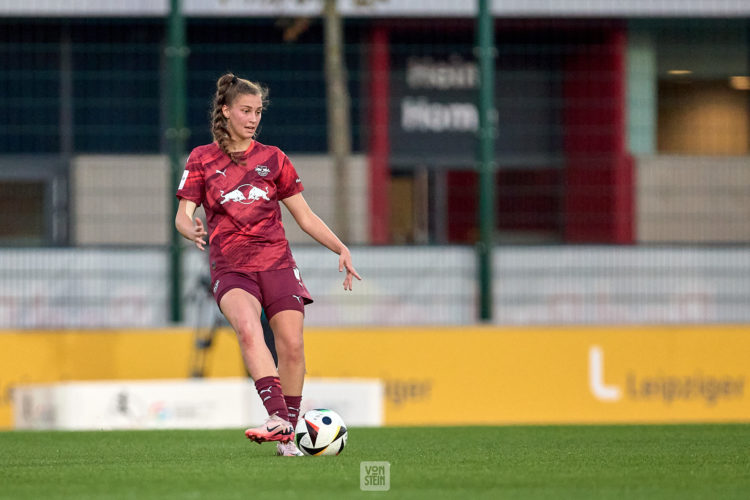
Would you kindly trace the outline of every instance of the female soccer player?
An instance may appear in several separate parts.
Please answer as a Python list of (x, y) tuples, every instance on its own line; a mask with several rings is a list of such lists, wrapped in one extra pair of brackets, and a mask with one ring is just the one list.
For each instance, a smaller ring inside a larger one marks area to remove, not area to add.
[[(283, 202), (300, 227), (321, 244), (339, 255), (339, 272), (346, 271), (343, 288), (351, 291), (353, 278), (361, 279), (353, 265), (349, 250), (308, 205), (302, 195), (303, 185), (289, 158), (278, 147), (263, 145), (255, 140), (263, 111), (267, 103), (267, 90), (257, 83), (226, 74), (218, 79), (212, 114), (212, 131), (214, 142), (195, 148), (190, 155), (176, 194), (180, 201), (175, 220), (176, 229), (203, 252), (208, 234), (211, 281), (214, 297), (221, 310), (237, 334), (244, 361), (269, 416), (263, 425), (245, 430), (246, 437), (257, 442), (276, 441), (279, 456), (301, 456), (293, 442), (294, 430), (300, 409), (305, 370), (303, 339), (304, 306), (312, 301), (298, 271), (283, 229), (279, 202)], [(264, 341), (260, 317), (264, 309), (273, 330), (278, 358), (278, 370)], [(208, 233), (199, 217), (194, 216), (198, 205), (203, 205), (206, 214)]]

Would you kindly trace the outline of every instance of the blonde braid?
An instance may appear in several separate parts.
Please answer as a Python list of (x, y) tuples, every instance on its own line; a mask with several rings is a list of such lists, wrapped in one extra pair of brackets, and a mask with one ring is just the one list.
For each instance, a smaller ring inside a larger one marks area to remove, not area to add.
[(259, 95), (264, 109), (267, 105), (268, 90), (263, 86), (258, 83), (239, 78), (230, 72), (218, 78), (217, 87), (213, 102), (213, 107), (211, 115), (211, 129), (213, 138), (218, 144), (221, 150), (230, 157), (233, 162), (239, 164), (242, 153), (234, 152), (228, 150), (232, 140), (227, 125), (227, 119), (221, 110), (224, 105), (230, 106), (237, 96), (242, 94)]
[(218, 144), (221, 150), (235, 161), (229, 149), (231, 138), (227, 125), (227, 118), (223, 115), (222, 108), (224, 104), (229, 104), (226, 100), (226, 95), (233, 80), (237, 78), (231, 74), (224, 74), (217, 82), (217, 90), (213, 101), (212, 122), (212, 134), (213, 138)]

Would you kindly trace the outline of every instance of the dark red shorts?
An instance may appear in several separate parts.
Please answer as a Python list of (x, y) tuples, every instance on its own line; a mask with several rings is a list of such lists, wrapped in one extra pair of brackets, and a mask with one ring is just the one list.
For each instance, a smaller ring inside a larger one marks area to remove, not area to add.
[(299, 271), (296, 267), (276, 270), (252, 272), (226, 272), (212, 273), (212, 292), (218, 305), (225, 293), (232, 289), (237, 288), (247, 291), (259, 301), (269, 319), (278, 312), (286, 310), (298, 310), (304, 314), (304, 306), (313, 302), (311, 297), (301, 278)]

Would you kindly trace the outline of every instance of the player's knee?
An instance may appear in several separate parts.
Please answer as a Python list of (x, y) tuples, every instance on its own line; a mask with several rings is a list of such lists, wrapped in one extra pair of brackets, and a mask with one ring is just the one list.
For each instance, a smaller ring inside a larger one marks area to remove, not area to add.
[(265, 344), (262, 327), (259, 325), (256, 326), (249, 322), (236, 325), (235, 330), (240, 344), (244, 347), (251, 348), (262, 343)]
[(304, 352), (295, 352), (290, 353), (286, 353), (280, 354), (280, 359), (288, 366), (296, 367), (296, 369), (301, 369), (305, 372), (305, 361)]
[(277, 338), (275, 339), (277, 351), (283, 354), (287, 361), (297, 364), (304, 364), (304, 346), (301, 334), (297, 336), (285, 336), (282, 338)]

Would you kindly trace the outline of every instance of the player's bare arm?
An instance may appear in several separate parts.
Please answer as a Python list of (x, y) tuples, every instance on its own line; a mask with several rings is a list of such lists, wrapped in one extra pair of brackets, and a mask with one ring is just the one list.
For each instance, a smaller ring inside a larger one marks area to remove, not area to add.
[(175, 217), (175, 225), (178, 231), (185, 238), (195, 243), (200, 250), (205, 250), (206, 241), (204, 239), (207, 234), (202, 223), (201, 219), (197, 217), (193, 218), (197, 205), (193, 202), (182, 198), (179, 203), (177, 213)]
[(294, 218), (300, 228), (321, 244), (335, 253), (339, 254), (339, 272), (346, 270), (346, 277), (343, 284), (345, 290), (352, 290), (352, 286), (353, 278), (362, 279), (353, 266), (350, 251), (324, 222), (311, 209), (300, 192), (283, 200), (282, 201)]

